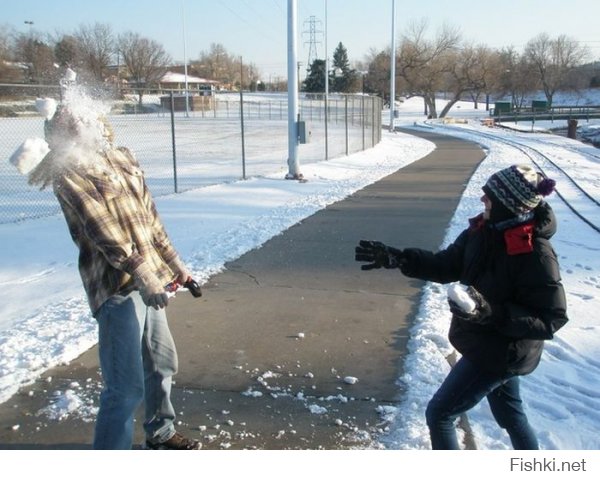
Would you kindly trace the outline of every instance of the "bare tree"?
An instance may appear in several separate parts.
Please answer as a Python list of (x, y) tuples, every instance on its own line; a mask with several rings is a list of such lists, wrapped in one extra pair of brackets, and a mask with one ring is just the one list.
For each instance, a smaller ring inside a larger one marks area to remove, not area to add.
[(15, 52), (14, 37), (15, 39), (14, 28), (7, 26), (3, 26), (0, 29), (0, 82), (5, 83), (21, 82), (23, 78), (20, 70), (14, 63), (14, 56)]
[(456, 58), (456, 50), (460, 43), (461, 37), (458, 30), (448, 26), (444, 26), (433, 40), (426, 39), (427, 21), (421, 21), (420, 23), (411, 25), (408, 34), (404, 36), (401, 44), (399, 62), (397, 71), (404, 81), (403, 89), (411, 96), (423, 96), (430, 118), (437, 118), (436, 100), (436, 94), (444, 88), (446, 80), (454, 67), (453, 62)]
[(27, 34), (21, 33), (16, 36), (14, 46), (16, 58), (28, 65), (29, 75), (28, 81), (36, 84), (50, 83), (56, 80), (57, 76), (57, 70), (54, 66), (54, 53), (52, 48), (36, 33), (31, 33)]
[[(256, 66), (252, 63), (243, 62), (243, 68), (239, 68), (242, 63), (242, 59), (238, 56), (228, 53), (224, 46), (218, 43), (213, 43), (208, 51), (202, 51), (198, 60), (192, 62), (193, 69), (201, 76), (212, 80), (216, 80), (225, 85), (245, 87), (255, 85), (260, 78), (260, 74)], [(240, 86), (243, 80), (244, 86)]]
[(60, 65), (65, 66), (76, 67), (77, 61), (81, 56), (79, 50), (79, 44), (76, 38), (71, 35), (63, 35), (55, 42), (54, 51), (55, 58)]
[(498, 70), (497, 75), (496, 92), (501, 96), (509, 96), (512, 104), (518, 109), (523, 107), (526, 97), (536, 90), (539, 86), (539, 79), (533, 66), (524, 55), (521, 55), (512, 47), (503, 48), (499, 53)]
[(462, 45), (464, 46), (448, 51), (444, 57), (446, 68), (444, 87), (444, 91), (450, 95), (449, 100), (438, 116), (445, 117), (453, 106), (467, 95), (472, 98), (476, 109), (482, 95), (488, 95), (494, 88), (496, 80), (497, 71), (498, 53), (485, 46)]
[(363, 77), (363, 82), (362, 89), (364, 92), (380, 94), (383, 99), (389, 97), (390, 89), (390, 49), (378, 52), (372, 49), (367, 56), (366, 64), (368, 65), (366, 69), (367, 73)]
[(153, 40), (142, 37), (138, 33), (128, 32), (119, 36), (118, 41), (118, 50), (122, 56), (123, 62), (138, 88), (139, 103), (141, 104), (144, 92), (144, 87), (148, 88), (157, 85), (166, 71), (168, 66), (171, 62), (171, 58), (160, 44)]
[(486, 108), (489, 108), (489, 94), (496, 90), (499, 60), (499, 52), (483, 45), (476, 46), (473, 53), (475, 59), (472, 70), (469, 73), (471, 88), (470, 95), (474, 102), (474, 108), (477, 109), (482, 95), (486, 95)]
[(257, 87), (258, 82), (260, 79), (260, 73), (258, 69), (255, 64), (251, 63), (246, 64), (245, 61), (242, 66), (242, 76), (241, 83), (243, 83), (242, 88), (248, 88), (255, 91)]
[(193, 62), (193, 67), (202, 77), (216, 80), (222, 83), (232, 83), (232, 71), (231, 66), (233, 60), (223, 45), (218, 43), (212, 43), (208, 51), (202, 51), (198, 59)]
[(14, 34), (12, 27), (4, 25), (0, 26), (0, 60), (8, 60), (11, 56), (13, 48), (12, 38)]
[(97, 82), (103, 82), (107, 74), (108, 67), (111, 63), (115, 49), (115, 42), (111, 27), (106, 24), (97, 23), (90, 26), (80, 26), (75, 35), (79, 45), (79, 51), (81, 55), (81, 59), (84, 69), (84, 78), (87, 74), (93, 80)]
[(535, 67), (549, 106), (552, 105), (553, 97), (556, 92), (569, 86), (569, 78), (574, 69), (582, 64), (588, 53), (587, 49), (579, 45), (577, 41), (564, 35), (559, 36), (553, 39), (547, 33), (542, 33), (528, 42), (525, 49), (525, 56)]

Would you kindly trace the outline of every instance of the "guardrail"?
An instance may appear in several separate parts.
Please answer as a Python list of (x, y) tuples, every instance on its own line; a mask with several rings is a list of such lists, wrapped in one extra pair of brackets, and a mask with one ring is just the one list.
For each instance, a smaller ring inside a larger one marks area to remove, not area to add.
[(539, 109), (528, 107), (522, 108), (508, 112), (499, 112), (497, 115), (493, 109), (490, 110), (490, 115), (497, 122), (501, 122), (512, 121), (516, 122), (521, 121), (537, 121), (548, 120), (552, 121), (557, 120), (582, 119), (588, 120), (600, 118), (600, 106), (570, 106), (556, 106), (545, 109)]

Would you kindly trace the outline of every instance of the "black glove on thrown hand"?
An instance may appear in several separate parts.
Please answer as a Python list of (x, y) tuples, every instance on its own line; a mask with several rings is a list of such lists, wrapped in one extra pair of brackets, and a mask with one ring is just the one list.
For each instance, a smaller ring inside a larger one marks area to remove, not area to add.
[(362, 270), (369, 270), (382, 267), (387, 269), (398, 268), (406, 261), (402, 250), (390, 247), (380, 242), (376, 241), (361, 240), (355, 250), (355, 260), (361, 262), (369, 262), (368, 264), (360, 266)]
[(485, 299), (474, 287), (469, 286), (466, 291), (476, 305), (473, 311), (467, 312), (452, 300), (448, 300), (451, 312), (457, 318), (461, 320), (477, 324), (484, 325), (491, 322), (492, 309), (488, 302)]

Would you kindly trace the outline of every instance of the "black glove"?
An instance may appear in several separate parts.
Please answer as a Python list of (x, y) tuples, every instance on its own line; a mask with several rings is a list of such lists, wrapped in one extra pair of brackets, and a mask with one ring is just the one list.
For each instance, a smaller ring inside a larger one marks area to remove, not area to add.
[(387, 246), (381, 242), (373, 241), (361, 240), (355, 250), (355, 260), (361, 262), (371, 262), (368, 264), (360, 266), (362, 270), (369, 270), (382, 267), (387, 269), (398, 268), (406, 261), (402, 250)]
[(457, 318), (461, 320), (483, 325), (490, 323), (492, 311), (491, 307), (482, 295), (474, 287), (470, 286), (466, 290), (466, 292), (476, 305), (473, 311), (467, 312), (454, 301), (449, 299), (448, 301), (452, 314)]

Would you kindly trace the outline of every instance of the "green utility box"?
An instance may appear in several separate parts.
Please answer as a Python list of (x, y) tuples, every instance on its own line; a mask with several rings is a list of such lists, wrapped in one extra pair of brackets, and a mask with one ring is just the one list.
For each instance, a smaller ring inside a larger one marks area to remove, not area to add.
[(512, 109), (512, 105), (511, 102), (495, 102), (494, 107), (493, 115), (495, 116), (499, 116), (501, 115), (510, 113)]
[(548, 102), (545, 100), (533, 100), (531, 106), (533, 112), (539, 112), (546, 111), (548, 108)]

